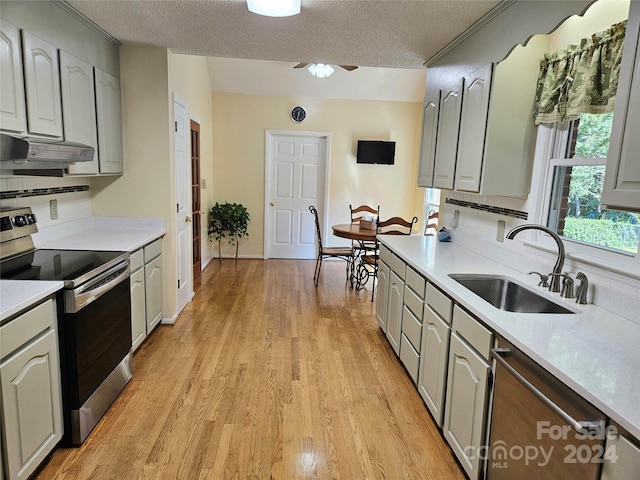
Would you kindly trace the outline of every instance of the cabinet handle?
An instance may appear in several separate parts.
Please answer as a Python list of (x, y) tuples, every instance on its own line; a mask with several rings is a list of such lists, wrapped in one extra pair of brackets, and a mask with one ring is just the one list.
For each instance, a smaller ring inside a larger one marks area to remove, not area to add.
[(491, 356), (527, 389), (557, 415), (570, 425), (579, 433), (585, 435), (590, 435), (594, 434), (601, 435), (603, 426), (602, 422), (594, 421), (579, 421), (575, 419), (562, 409), (539, 390), (507, 362), (503, 357), (511, 355), (511, 350), (507, 348), (495, 348), (490, 351)]
[(188, 216), (185, 218), (185, 222), (188, 223), (192, 222), (191, 221), (191, 217), (189, 216)]

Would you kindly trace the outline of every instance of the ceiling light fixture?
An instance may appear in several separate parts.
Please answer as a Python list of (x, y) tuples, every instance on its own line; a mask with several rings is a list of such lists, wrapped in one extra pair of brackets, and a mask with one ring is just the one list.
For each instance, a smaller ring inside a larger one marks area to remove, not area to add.
[(247, 0), (247, 6), (249, 11), (256, 14), (274, 17), (282, 17), (296, 15), (300, 13), (301, 7), (301, 0)]
[(316, 64), (315, 63), (310, 65), (307, 69), (312, 75), (319, 78), (323, 78), (328, 77), (334, 73), (334, 68), (327, 64), (320, 63)]

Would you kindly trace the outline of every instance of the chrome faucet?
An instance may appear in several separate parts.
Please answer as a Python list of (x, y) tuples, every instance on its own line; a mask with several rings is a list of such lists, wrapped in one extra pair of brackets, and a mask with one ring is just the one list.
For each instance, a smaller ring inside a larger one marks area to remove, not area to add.
[(551, 275), (551, 281), (549, 289), (552, 292), (561, 292), (560, 282), (565, 256), (565, 251), (563, 243), (560, 237), (552, 230), (539, 224), (525, 224), (516, 227), (509, 231), (506, 238), (512, 240), (519, 233), (524, 230), (533, 229), (542, 231), (548, 234), (553, 238), (557, 245), (558, 251), (558, 256)]
[(587, 304), (588, 280), (585, 274), (578, 271), (576, 279), (581, 281), (576, 293), (576, 302), (580, 304)]

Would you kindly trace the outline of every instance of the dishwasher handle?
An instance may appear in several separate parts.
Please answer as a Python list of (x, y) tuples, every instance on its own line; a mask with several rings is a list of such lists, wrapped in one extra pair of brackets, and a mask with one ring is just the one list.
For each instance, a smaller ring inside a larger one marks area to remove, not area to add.
[(579, 421), (575, 419), (556, 404), (530, 382), (508, 363), (503, 357), (511, 355), (512, 351), (507, 348), (493, 348), (490, 352), (491, 356), (526, 388), (550, 409), (563, 420), (569, 424), (579, 433), (586, 436), (596, 435), (599, 437), (602, 433), (602, 423), (599, 421)]

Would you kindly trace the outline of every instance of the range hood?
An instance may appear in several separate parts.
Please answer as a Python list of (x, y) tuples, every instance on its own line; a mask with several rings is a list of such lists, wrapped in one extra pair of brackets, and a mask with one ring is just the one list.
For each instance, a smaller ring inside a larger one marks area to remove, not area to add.
[(5, 170), (19, 171), (26, 170), (44, 170), (66, 169), (71, 163), (92, 161), (94, 157), (94, 147), (78, 143), (53, 139), (49, 139), (30, 137), (18, 137), (0, 133), (0, 169)]

